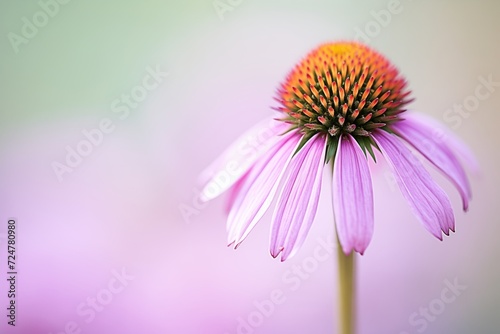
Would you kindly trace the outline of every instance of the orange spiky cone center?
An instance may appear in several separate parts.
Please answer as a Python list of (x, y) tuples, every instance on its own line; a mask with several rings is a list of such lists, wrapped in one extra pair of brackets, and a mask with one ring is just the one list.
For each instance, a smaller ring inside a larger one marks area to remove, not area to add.
[(405, 111), (404, 106), (411, 101), (408, 97), (411, 92), (406, 87), (406, 82), (395, 67), (382, 55), (366, 46), (355, 42), (342, 42), (338, 43), (325, 44), (314, 50), (293, 69), (278, 91), (278, 99), (281, 105), (278, 109), (286, 114), (282, 120), (291, 124), (300, 131), (311, 136), (316, 133), (321, 132), (328, 134), (330, 138), (338, 138), (341, 134), (349, 133), (356, 138), (365, 137), (369, 138), (372, 131), (378, 128), (386, 128), (399, 119), (401, 113)]

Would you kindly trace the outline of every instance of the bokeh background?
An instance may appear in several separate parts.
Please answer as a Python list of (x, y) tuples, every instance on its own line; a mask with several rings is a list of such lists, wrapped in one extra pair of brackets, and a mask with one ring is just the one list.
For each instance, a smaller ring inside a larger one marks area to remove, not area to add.
[[(358, 333), (499, 333), (500, 292), (498, 191), (500, 187), (498, 141), (500, 84), (493, 87), (488, 97), (464, 115), (447, 111), (473, 97), (482, 77), (500, 82), (500, 46), (498, 42), (500, 3), (496, 1), (376, 1), (195, 0), (185, 1), (50, 1), (34, 1), (1, 1), (0, 6), (0, 248), (1, 333), (151, 333), (200, 334), (267, 333), (334, 333), (337, 328), (335, 255), (315, 265), (314, 251), (334, 233), (329, 191), (325, 185), (316, 222), (304, 246), (295, 257), (283, 263), (271, 258), (268, 251), (269, 213), (237, 251), (226, 247), (224, 199), (218, 199), (202, 207), (197, 204), (197, 175), (241, 132), (270, 114), (275, 88), (297, 61), (318, 44), (339, 39), (361, 38), (391, 59), (408, 79), (416, 99), (412, 107), (447, 124), (470, 145), (481, 165), (481, 172), (471, 176), (474, 196), (469, 213), (463, 213), (457, 191), (438, 172), (432, 172), (450, 196), (457, 216), (457, 232), (440, 243), (422, 228), (381, 166), (375, 178), (376, 222), (375, 236), (366, 254), (358, 260)], [(6, 325), (6, 223), (11, 216), (18, 220), (18, 308), (16, 328)], [(106, 118), (113, 128), (60, 181), (54, 171), (54, 162), (64, 163), (69, 149), (75, 149), (86, 138), (82, 131), (94, 130)], [(465, 291), (428, 320), (419, 315), (418, 325), (409, 321), (413, 313), (437, 304), (447, 280), (465, 286)], [(283, 302), (259, 317), (257, 305), (281, 290)], [(128, 116), (116, 110), (118, 101), (134, 91), (147, 93), (131, 103)], [(141, 90), (144, 78), (152, 71), (164, 72), (154, 90)], [(97, 299), (96, 311), (89, 311), (92, 298)], [(297, 276), (297, 268), (308, 269), (307, 275)], [(25, 20), (41, 25), (30, 30)], [(45, 7), (53, 16), (38, 14)], [(110, 285), (123, 287), (110, 293)], [(114, 280), (121, 272), (123, 283)], [(255, 324), (244, 329), (242, 322)]]

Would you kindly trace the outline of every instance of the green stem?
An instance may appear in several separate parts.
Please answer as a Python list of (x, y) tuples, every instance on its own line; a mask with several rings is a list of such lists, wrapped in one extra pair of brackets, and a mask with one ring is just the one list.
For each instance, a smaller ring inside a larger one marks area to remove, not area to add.
[(354, 252), (346, 256), (343, 251), (339, 243), (338, 248), (339, 289), (340, 330), (339, 334), (354, 334), (355, 318), (355, 306), (354, 295), (355, 275)]

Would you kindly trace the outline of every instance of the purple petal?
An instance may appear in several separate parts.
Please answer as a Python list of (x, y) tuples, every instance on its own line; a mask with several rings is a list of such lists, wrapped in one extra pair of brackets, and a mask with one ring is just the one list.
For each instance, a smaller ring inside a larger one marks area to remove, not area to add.
[(333, 204), (339, 240), (345, 254), (349, 254), (353, 250), (363, 254), (370, 242), (373, 234), (374, 224), (373, 193), (370, 171), (368, 165), (367, 159), (357, 142), (351, 135), (341, 136), (339, 142), (339, 146), (334, 163), (333, 182)]
[(282, 251), (281, 261), (284, 261), (293, 255), (303, 243), (315, 217), (319, 199), (321, 187), (322, 174), (324, 163), (326, 148), (326, 141), (324, 136), (318, 135), (311, 138), (293, 158), (287, 172), (287, 176), (284, 187), (281, 192), (272, 220), (272, 225), (270, 247), (271, 255), (276, 258)]
[(439, 136), (433, 135), (435, 128), (431, 127), (429, 123), (414, 117), (411, 117), (391, 125), (398, 133), (402, 137), (410, 144), (414, 147), (449, 178), (457, 188), (461, 196), (465, 212), (468, 208), (469, 201), (471, 197), (471, 188), (464, 170), (457, 158), (448, 145), (448, 143)]
[(296, 133), (290, 133), (280, 138), (282, 138), (279, 142), (275, 143), (267, 153), (259, 159), (244, 180), (238, 195), (229, 214), (227, 226), (228, 232), (228, 242), (230, 245), (234, 243), (236, 248), (243, 241), (251, 230), (264, 214), (269, 207), (272, 200), (275, 194), (280, 181), (291, 159), (293, 152), (297, 147), (301, 136)]
[(437, 138), (444, 143), (445, 142), (460, 159), (473, 173), (478, 174), (480, 171), (480, 167), (474, 153), (470, 149), (469, 147), (463, 140), (441, 123), (430, 117), (420, 113), (408, 112), (404, 114), (404, 119), (411, 120), (425, 124), (431, 131), (433, 137)]
[(239, 179), (229, 190), (228, 198), (227, 198), (225, 206), (225, 211), (228, 215), (242, 189), (246, 179), (247, 179), (250, 172), (249, 171)]
[(428, 231), (441, 240), (442, 240), (441, 230), (448, 236), (450, 228), (454, 232), (454, 217), (451, 205), (447, 195), (444, 192), (433, 180), (430, 175), (416, 158), (404, 145), (401, 139), (382, 130), (378, 130), (373, 133), (373, 137), (388, 162), (397, 181), (401, 191), (415, 213)]
[(265, 152), (277, 141), (282, 137), (278, 135), (285, 131), (287, 126), (284, 122), (280, 122), (273, 119), (266, 119), (255, 126), (246, 132), (235, 141), (221, 156), (202, 172), (200, 177), (202, 184), (201, 199), (207, 201), (215, 198), (235, 184), (251, 167), (260, 156)]

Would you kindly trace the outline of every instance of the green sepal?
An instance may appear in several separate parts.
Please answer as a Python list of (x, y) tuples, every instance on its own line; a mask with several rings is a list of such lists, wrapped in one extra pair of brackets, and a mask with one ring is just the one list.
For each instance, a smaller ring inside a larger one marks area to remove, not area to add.
[(297, 130), (298, 127), (297, 126), (293, 126), (291, 127), (285, 131), (277, 135), (282, 136), (294, 130)]
[(356, 136), (355, 138), (358, 143), (362, 149), (366, 157), (367, 155), (367, 150), (374, 162), (377, 162), (376, 157), (374, 153), (372, 145), (373, 146), (375, 146), (378, 150), (379, 148), (378, 147), (371, 137), (362, 137)]
[(364, 137), (354, 136), (354, 138), (363, 151), (364, 155), (365, 153), (365, 157), (367, 156), (366, 147), (365, 147), (366, 145), (364, 139)]
[(370, 143), (370, 146), (371, 154), (375, 162), (377, 162), (376, 161), (372, 148), (374, 147), (381, 153), (382, 153), (376, 142), (375, 142), (371, 136), (369, 138), (368, 136), (366, 140)]
[(315, 133), (313, 132), (309, 132), (305, 134), (304, 135), (301, 140), (296, 150), (293, 154), (292, 156), (295, 156), (309, 140), (310, 139), (312, 138)]
[(327, 147), (327, 151), (325, 159), (325, 164), (329, 162), (331, 160), (333, 165), (333, 159), (334, 159), (338, 148), (339, 138), (338, 136), (331, 138), (328, 140)]

